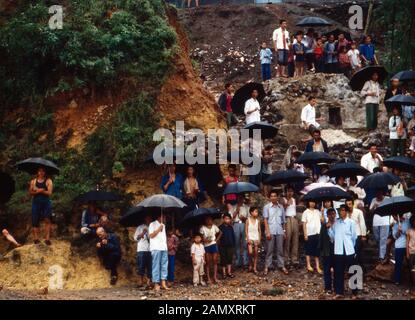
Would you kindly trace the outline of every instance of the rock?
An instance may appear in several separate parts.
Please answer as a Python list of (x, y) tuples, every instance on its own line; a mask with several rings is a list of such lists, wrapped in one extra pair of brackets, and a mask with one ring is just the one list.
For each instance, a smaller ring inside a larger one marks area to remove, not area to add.
[(78, 105), (75, 99), (72, 99), (68, 106), (69, 109), (74, 109), (78, 108)]

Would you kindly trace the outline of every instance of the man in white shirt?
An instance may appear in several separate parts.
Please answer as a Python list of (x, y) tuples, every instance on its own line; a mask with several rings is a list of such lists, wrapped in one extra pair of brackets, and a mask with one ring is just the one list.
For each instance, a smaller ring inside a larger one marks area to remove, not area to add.
[(378, 115), (379, 107), (381, 92), (380, 85), (378, 81), (379, 77), (378, 73), (374, 72), (370, 80), (365, 83), (363, 88), (361, 94), (365, 99), (364, 103), (366, 107), (366, 123), (367, 129), (371, 130), (375, 130), (377, 128), (378, 120)]
[(167, 287), (166, 283), (168, 272), (168, 255), (167, 244), (166, 229), (164, 223), (163, 215), (160, 214), (155, 221), (152, 222), (149, 226), (150, 249), (152, 258), (152, 280), (155, 285), (154, 290), (159, 292), (160, 288), (160, 282), (162, 288), (166, 290), (171, 289)]
[(143, 286), (145, 282), (144, 279), (145, 274), (147, 274), (147, 279), (146, 283), (148, 286), (151, 279), (152, 267), (152, 259), (150, 249), (149, 237), (148, 232), (148, 228), (151, 221), (151, 216), (147, 215), (144, 219), (145, 220), (143, 224), (137, 227), (133, 238), (137, 243), (137, 266), (138, 274), (141, 278), (141, 282), (140, 286)]
[(286, 263), (288, 264), (292, 263), (294, 267), (298, 267), (299, 263), (298, 251), (299, 239), (299, 225), (297, 217), (296, 205), (296, 201), (294, 197), (294, 190), (292, 186), (288, 186), (286, 190), (286, 197), (282, 200), (284, 201), (283, 205), (285, 210), (286, 224), (286, 240), (284, 244), (284, 255)]
[(257, 99), (258, 95), (258, 91), (257, 90), (253, 90), (251, 94), (251, 98), (245, 102), (244, 112), (246, 116), (246, 123), (247, 125), (254, 122), (260, 122), (261, 120), (260, 109), (260, 105), (258, 100)]
[(238, 203), (233, 206), (228, 203), (228, 212), (231, 216), (233, 220), (233, 225), (235, 240), (235, 265), (237, 268), (242, 267), (247, 267), (249, 262), (248, 259), (245, 230), (245, 222), (249, 215), (249, 194), (247, 199), (242, 193), (238, 197)]
[(324, 118), (320, 118), (316, 119), (316, 110), (315, 108), (317, 104), (317, 100), (315, 97), (311, 96), (308, 98), (309, 104), (305, 106), (302, 110), (301, 115), (301, 119), (303, 128), (309, 131), (311, 135), (312, 135), (315, 130), (320, 128), (320, 124), (316, 121), (324, 121)]
[[(346, 205), (348, 209), (348, 214), (349, 218), (355, 222), (357, 239), (355, 247), (356, 255), (356, 260), (359, 265), (362, 265), (361, 254), (363, 242), (366, 241), (367, 230), (364, 215), (362, 210), (355, 208), (354, 203), (354, 199), (346, 200)], [(354, 198), (357, 195), (353, 194)]]
[(287, 30), (287, 20), (280, 20), (280, 27), (274, 31), (272, 36), (275, 50), (278, 54), (278, 75), (281, 77), (287, 77), (286, 70), (288, 63), (288, 56), (290, 40), (289, 32)]
[(383, 159), (381, 155), (377, 152), (377, 145), (373, 143), (369, 145), (369, 152), (363, 156), (362, 155), (361, 162), (361, 166), (368, 170), (371, 173), (373, 173), (375, 168), (379, 168), (380, 170), (382, 167)]
[[(386, 216), (382, 217), (374, 213), (373, 220), (373, 232), (375, 239), (379, 244), (379, 258), (383, 263), (387, 260), (386, 254), (387, 248), (387, 243), (389, 234), (389, 230), (391, 222), (391, 216)], [(373, 214), (374, 210), (381, 204), (384, 199), (389, 198), (384, 196), (383, 190), (378, 190), (376, 197), (372, 201), (369, 209), (371, 214)]]

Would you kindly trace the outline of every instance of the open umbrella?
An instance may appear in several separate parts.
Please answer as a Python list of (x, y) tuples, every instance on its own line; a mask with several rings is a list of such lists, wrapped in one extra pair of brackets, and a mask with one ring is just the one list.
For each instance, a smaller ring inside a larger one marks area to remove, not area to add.
[(254, 82), (249, 82), (237, 90), (235, 93), (231, 103), (233, 112), (237, 114), (244, 114), (244, 112), (245, 102), (251, 98), (251, 95), (253, 90), (257, 90), (258, 92), (258, 96), (257, 98), (260, 104), (265, 97), (266, 96), (264, 88), (262, 84)]
[(388, 198), (384, 199), (380, 205), (375, 209), (374, 214), (377, 214), (381, 216), (387, 216), (396, 214), (398, 215), (402, 215), (415, 210), (415, 200), (411, 198), (404, 196), (400, 196), (396, 197)]
[(372, 76), (374, 73), (378, 73), (379, 77), (379, 83), (383, 83), (386, 78), (388, 73), (384, 66), (368, 66), (363, 68), (357, 72), (353, 75), (350, 81), (350, 87), (351, 85), (353, 91), (359, 91), (363, 88), (366, 81), (370, 80)]
[(214, 219), (219, 218), (221, 217), (221, 213), (219, 209), (215, 208), (198, 208), (187, 213), (182, 220), (180, 224), (180, 226), (184, 227), (197, 226), (203, 224), (206, 217), (211, 217)]
[(415, 81), (415, 71), (409, 70), (407, 71), (402, 71), (393, 76), (392, 79), (400, 79), (398, 80), (404, 82), (407, 81)]
[(294, 170), (288, 170), (284, 171), (281, 171), (274, 173), (270, 176), (264, 181), (265, 184), (275, 186), (281, 184), (293, 184), (305, 181), (308, 177), (307, 175), (301, 172)]
[(107, 192), (99, 190), (93, 190), (86, 193), (82, 194), (78, 196), (74, 199), (76, 202), (83, 203), (90, 202), (111, 201), (120, 201), (121, 197), (118, 195), (112, 192)]
[(364, 176), (369, 173), (369, 171), (358, 164), (354, 162), (347, 162), (345, 163), (338, 163), (334, 165), (328, 170), (326, 174), (331, 177), (338, 177), (340, 176), (345, 177), (360, 176)]
[(342, 189), (341, 188), (341, 187), (337, 185), (330, 182), (323, 183), (319, 182), (320, 183), (313, 183), (306, 186), (300, 192), (300, 193), (305, 195), (306, 194), (313, 190), (321, 188), (329, 188), (334, 187)]
[(15, 191), (15, 182), (13, 178), (8, 174), (3, 172), (0, 172), (0, 204), (3, 204), (8, 202)]
[(306, 17), (296, 24), (296, 26), (307, 27), (323, 27), (330, 26), (333, 25), (324, 19), (317, 17)]
[(173, 214), (182, 210), (186, 205), (185, 203), (176, 197), (164, 194), (156, 194), (145, 199), (137, 205), (129, 209), (123, 216), (120, 220), (121, 224), (126, 227), (131, 226), (137, 226), (142, 220), (146, 214), (150, 214), (154, 215), (160, 213), (169, 214)]
[(257, 129), (261, 130), (261, 138), (264, 139), (270, 139), (274, 138), (277, 134), (278, 132), (278, 128), (266, 122), (254, 122), (245, 126), (243, 129), (247, 129), (250, 130), (250, 137), (251, 136), (253, 135), (253, 131), (251, 131), (252, 130)]
[(383, 162), (384, 166), (391, 168), (395, 168), (405, 172), (411, 173), (415, 173), (415, 160), (412, 159), (408, 157), (402, 156), (394, 156), (396, 157), (391, 157), (384, 160)]
[(406, 105), (410, 106), (414, 106), (415, 104), (415, 97), (405, 95), (399, 94), (401, 95), (396, 95), (389, 99), (385, 101), (385, 103), (388, 112), (392, 112), (393, 106), (397, 105), (398, 106)]
[(374, 173), (367, 176), (363, 178), (361, 182), (357, 185), (357, 187), (369, 189), (383, 189), (389, 186), (389, 185), (393, 185), (401, 181), (400, 178), (390, 173), (380, 172), (376, 173)]
[(38, 169), (41, 167), (45, 168), (46, 173), (50, 175), (59, 174), (59, 168), (52, 162), (48, 160), (41, 158), (29, 158), (27, 159), (17, 163), (17, 168), (22, 171), (26, 172), (30, 174), (36, 174)]
[(259, 188), (255, 185), (251, 183), (245, 182), (234, 182), (227, 184), (223, 193), (224, 195), (229, 194), (237, 194), (251, 192), (258, 192)]
[(305, 152), (298, 158), (297, 163), (307, 165), (309, 166), (318, 164), (319, 163), (329, 163), (334, 162), (338, 159), (332, 157), (328, 154), (324, 152)]
[(351, 195), (345, 191), (340, 188), (336, 187), (325, 187), (321, 188), (318, 188), (313, 190), (308, 193), (303, 197), (303, 201), (308, 201), (312, 200), (317, 202), (321, 202), (331, 200), (333, 201), (345, 199), (350, 199)]

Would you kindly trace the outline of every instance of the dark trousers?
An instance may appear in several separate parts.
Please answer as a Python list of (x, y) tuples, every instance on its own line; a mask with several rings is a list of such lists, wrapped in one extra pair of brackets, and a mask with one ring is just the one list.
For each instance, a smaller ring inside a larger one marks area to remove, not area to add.
[(377, 104), (373, 104), (369, 103), (367, 104), (366, 105), (366, 123), (367, 129), (375, 130), (377, 128), (378, 122), (378, 117), (379, 105)]
[(151, 279), (152, 271), (152, 261), (151, 252), (149, 251), (140, 251), (142, 252), (137, 252), (137, 263), (138, 275), (143, 276), (146, 274), (148, 279)]
[(271, 79), (271, 64), (267, 64), (263, 63), (265, 64), (261, 64), (262, 77), (263, 81), (265, 81)]
[(347, 268), (348, 269), (354, 262), (354, 255), (348, 255), (342, 254), (344, 255), (335, 255), (334, 262), (335, 260), (334, 275), (334, 281), (335, 293), (338, 295), (344, 295), (344, 276)]
[(361, 256), (363, 244), (362, 236), (358, 236), (356, 240), (355, 248), (356, 256), (356, 263), (361, 266), (362, 266), (362, 256)]
[(321, 59), (316, 59), (315, 64), (315, 68), (317, 73), (323, 73), (325, 71), (324, 64), (325, 66), (324, 59), (325, 58), (319, 58)]
[(168, 255), (168, 272), (167, 281), (172, 282), (174, 282), (175, 263), (175, 255)]
[(328, 63), (326, 64), (325, 65), (325, 73), (332, 74), (338, 73), (338, 66), (337, 68), (338, 64), (336, 63)]
[(406, 139), (390, 139), (391, 156), (398, 156), (398, 154), (401, 156), (405, 156)]
[(121, 257), (118, 252), (114, 253), (110, 251), (104, 251), (100, 250), (99, 249), (98, 254), (103, 260), (104, 267), (111, 272), (111, 277), (116, 276), (118, 276), (117, 267), (121, 259)]
[(249, 178), (249, 182), (259, 187), (260, 187), (261, 179), (261, 173), (259, 173), (255, 175), (250, 175)]
[(295, 66), (294, 62), (290, 62), (288, 63), (287, 72), (289, 77), (294, 77), (295, 71)]
[(395, 248), (395, 261), (394, 278), (394, 282), (400, 284), (401, 282), (402, 269), (405, 255), (406, 255), (406, 248)]
[(333, 290), (333, 281), (331, 272), (331, 268), (334, 268), (335, 266), (334, 260), (334, 256), (330, 255), (332, 256), (323, 256), (322, 258), (323, 262), (323, 266), (324, 282), (325, 290)]

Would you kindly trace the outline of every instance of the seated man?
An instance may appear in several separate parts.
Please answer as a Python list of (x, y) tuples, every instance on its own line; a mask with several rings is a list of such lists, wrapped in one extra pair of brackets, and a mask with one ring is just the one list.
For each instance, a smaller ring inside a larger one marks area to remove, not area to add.
[(97, 227), (96, 233), (100, 240), (96, 245), (98, 251), (98, 255), (103, 261), (104, 267), (111, 272), (110, 284), (115, 285), (118, 279), (117, 267), (121, 259), (121, 249), (118, 237), (113, 233), (107, 233), (103, 227)]
[(308, 130), (311, 135), (312, 135), (315, 130), (320, 128), (320, 124), (316, 121), (324, 121), (324, 118), (320, 118), (316, 119), (316, 112), (315, 108), (317, 104), (317, 99), (312, 96), (308, 98), (309, 104), (302, 109), (301, 116), (302, 127), (307, 130)]
[(96, 203), (90, 201), (87, 208), (83, 211), (82, 215), (81, 224), (81, 228), (80, 230), (83, 237), (96, 234), (96, 229), (99, 227), (104, 227), (108, 222), (108, 214), (103, 211), (97, 207)]

